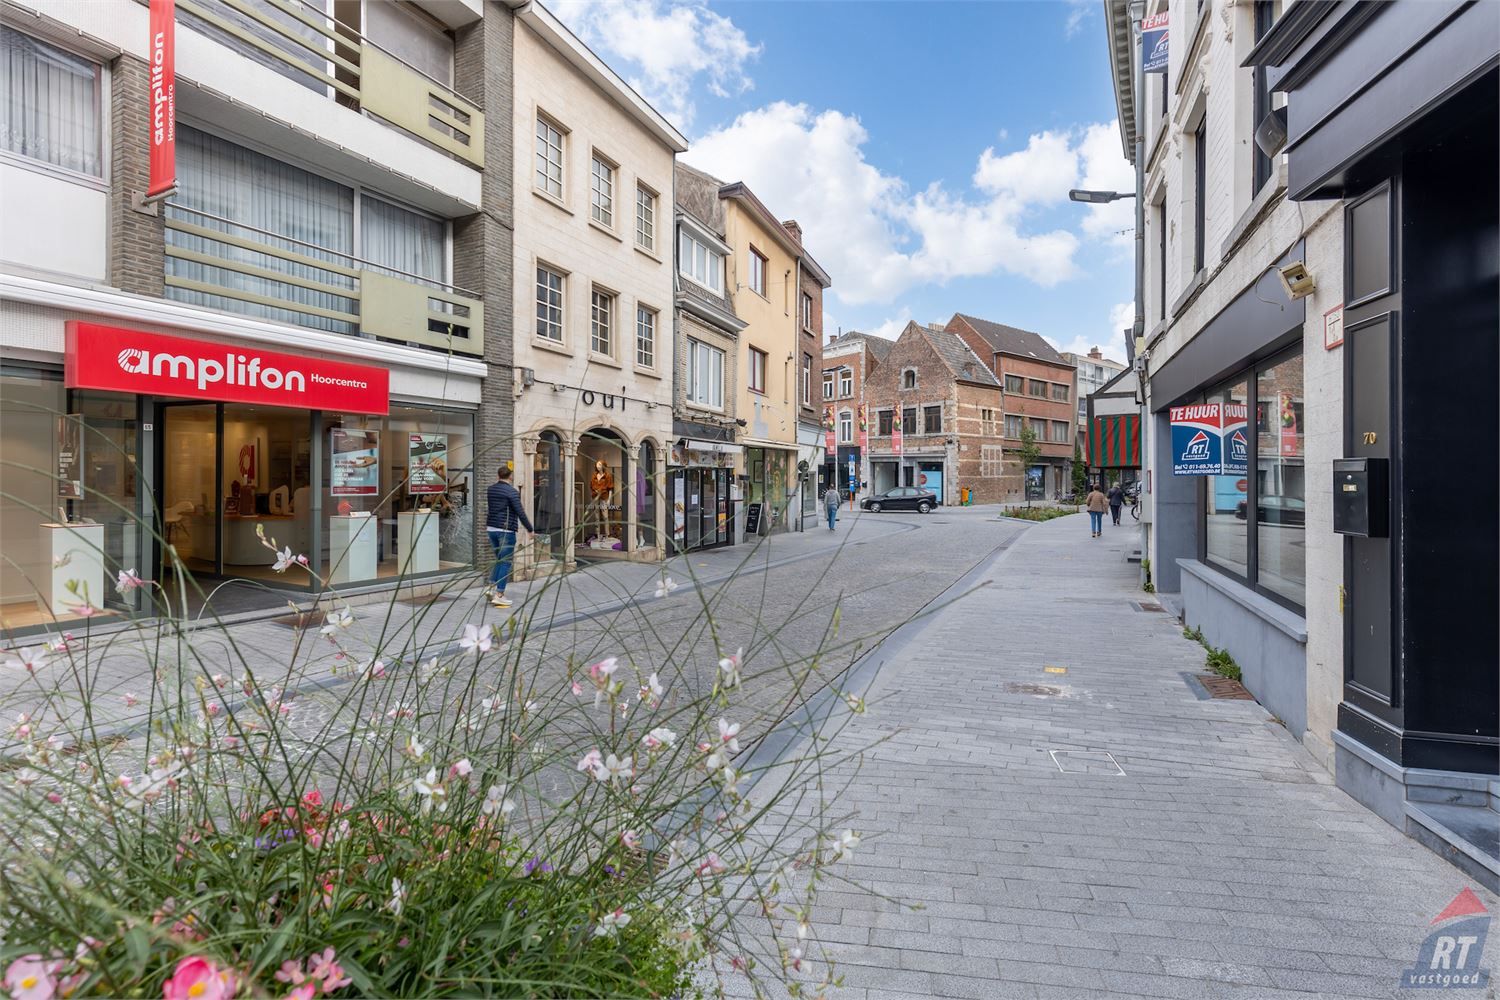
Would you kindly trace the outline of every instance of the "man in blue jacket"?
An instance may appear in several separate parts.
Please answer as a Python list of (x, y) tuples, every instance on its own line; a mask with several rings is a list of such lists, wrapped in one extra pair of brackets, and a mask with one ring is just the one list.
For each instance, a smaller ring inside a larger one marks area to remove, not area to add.
[(508, 466), (500, 466), (496, 480), (487, 491), (487, 534), (495, 554), (495, 562), (490, 581), (491, 600), (495, 607), (506, 608), (513, 604), (504, 596), (516, 544), (518, 525), (530, 532), (535, 531), (524, 510), (519, 492), (510, 482), (512, 471)]

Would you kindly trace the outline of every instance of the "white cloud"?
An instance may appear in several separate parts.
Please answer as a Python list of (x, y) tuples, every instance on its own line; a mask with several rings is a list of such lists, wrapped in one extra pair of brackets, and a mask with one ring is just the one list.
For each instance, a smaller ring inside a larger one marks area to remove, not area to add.
[[(1084, 129), (1077, 145), (1081, 168), (1080, 186), (1086, 189), (1134, 192), (1135, 171), (1123, 155), (1117, 122), (1094, 124)], [(1122, 199), (1111, 203), (1089, 206), (1083, 227), (1086, 234), (1118, 247), (1128, 247), (1133, 240), (1135, 204), (1133, 199)]]
[(1065, 37), (1070, 39), (1076, 36), (1092, 17), (1097, 0), (1067, 0), (1068, 14), (1064, 27)]
[(1126, 357), (1126, 331), (1134, 325), (1134, 301), (1126, 301), (1112, 305), (1106, 325), (1099, 329), (1078, 334), (1066, 342), (1050, 337), (1046, 338), (1060, 351), (1086, 355), (1094, 347), (1099, 347), (1105, 358), (1124, 364)]
[(696, 112), (693, 94), (700, 86), (717, 96), (727, 97), (754, 89), (747, 67), (762, 52), (762, 45), (752, 44), (746, 34), (728, 18), (714, 12), (701, 2), (674, 4), (661, 0), (559, 0), (548, 5), (587, 45), (614, 58), (608, 60), (629, 83), (680, 129), (690, 129)]
[[(868, 137), (858, 118), (833, 109), (816, 113), (806, 105), (780, 102), (742, 114), (729, 125), (697, 139), (684, 159), (726, 180), (744, 180), (775, 211), (802, 224), (810, 248), (835, 277), (835, 292), (848, 304), (889, 303), (913, 286), (1006, 272), (1048, 287), (1072, 276), (1080, 237), (1067, 229), (1037, 225), (1035, 212), (1065, 204), (1067, 191), (1085, 177), (1109, 180), (1112, 176), (1100, 137), (1111, 134), (1114, 124), (1032, 134), (1023, 149), (1003, 154), (990, 147), (979, 155), (969, 190), (953, 191), (937, 183), (913, 192), (902, 178), (884, 173), (866, 160), (863, 149)], [(1087, 236), (1106, 233), (1111, 224), (1080, 210), (1077, 217)]]
[(865, 332), (890, 340), (896, 340), (912, 319), (912, 314), (909, 308), (903, 306), (896, 315), (885, 320)]

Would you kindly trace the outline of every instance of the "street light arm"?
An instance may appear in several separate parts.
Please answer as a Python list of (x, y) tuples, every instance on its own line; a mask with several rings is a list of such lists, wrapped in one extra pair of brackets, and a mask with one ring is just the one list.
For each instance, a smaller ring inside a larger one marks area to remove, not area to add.
[(1122, 192), (1076, 189), (1070, 189), (1069, 194), (1069, 199), (1074, 202), (1094, 204), (1102, 204), (1124, 199), (1136, 198), (1136, 192)]

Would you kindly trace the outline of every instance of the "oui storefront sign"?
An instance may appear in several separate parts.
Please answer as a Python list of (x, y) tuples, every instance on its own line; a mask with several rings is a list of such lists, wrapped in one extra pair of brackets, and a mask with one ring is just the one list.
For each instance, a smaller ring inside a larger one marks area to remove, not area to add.
[(327, 410), (353, 414), (386, 415), (389, 411), (389, 372), (382, 368), (264, 350), (245, 345), (232, 346), (72, 320), (66, 324), (65, 386), (193, 399)]

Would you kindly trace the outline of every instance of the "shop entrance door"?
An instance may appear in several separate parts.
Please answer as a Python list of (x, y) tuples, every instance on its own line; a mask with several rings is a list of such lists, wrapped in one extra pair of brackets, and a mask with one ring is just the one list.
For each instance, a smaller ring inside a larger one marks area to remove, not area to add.
[(218, 528), (219, 481), (218, 404), (168, 404), (160, 406), (161, 437), (158, 449), (159, 516), (158, 539), (163, 582), (172, 580), (173, 562), (169, 548), (190, 574), (219, 575)]

